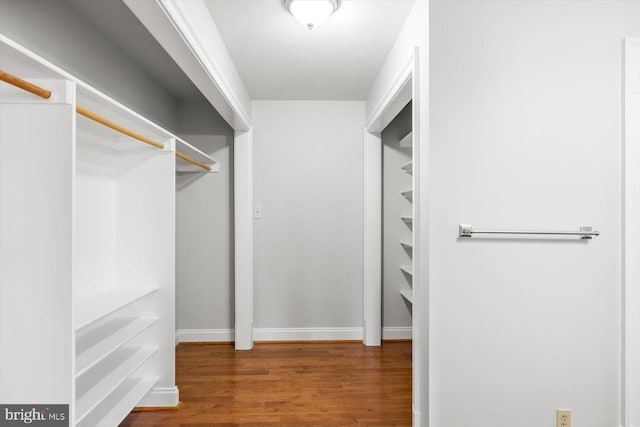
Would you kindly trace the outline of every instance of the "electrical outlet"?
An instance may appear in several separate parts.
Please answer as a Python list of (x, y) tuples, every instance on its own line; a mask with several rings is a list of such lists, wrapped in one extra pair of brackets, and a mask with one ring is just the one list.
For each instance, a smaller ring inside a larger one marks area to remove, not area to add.
[(558, 409), (557, 412), (557, 422), (556, 427), (571, 427), (571, 410), (565, 409)]

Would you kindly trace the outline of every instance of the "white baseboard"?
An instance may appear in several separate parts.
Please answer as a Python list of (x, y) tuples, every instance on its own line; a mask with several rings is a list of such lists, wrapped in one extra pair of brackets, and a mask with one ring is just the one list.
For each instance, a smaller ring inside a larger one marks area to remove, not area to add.
[(382, 333), (382, 340), (388, 339), (386, 340), (401, 339), (412, 339), (412, 326), (406, 327), (384, 327)]
[[(253, 332), (254, 341), (293, 341), (298, 340), (302, 341), (309, 340), (363, 340), (363, 329), (360, 327), (338, 327), (336, 328), (255, 328)], [(176, 331), (176, 343), (183, 342), (228, 342), (234, 340), (234, 329), (180, 329)], [(411, 327), (384, 327), (382, 335), (383, 339), (412, 339), (412, 331)]]
[(254, 328), (254, 341), (266, 341), (315, 340), (363, 340), (363, 329), (360, 327), (339, 327), (335, 328)]
[(178, 387), (155, 387), (135, 406), (140, 407), (177, 407), (179, 400), (179, 392)]
[(234, 341), (234, 329), (180, 329), (176, 331), (176, 342), (225, 342)]

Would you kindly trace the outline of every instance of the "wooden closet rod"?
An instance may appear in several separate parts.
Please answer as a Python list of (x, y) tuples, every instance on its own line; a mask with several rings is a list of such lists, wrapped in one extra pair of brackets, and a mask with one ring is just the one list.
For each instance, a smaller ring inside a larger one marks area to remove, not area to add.
[(211, 167), (205, 164), (193, 159), (190, 157), (178, 151), (176, 151), (176, 156), (190, 163), (208, 171), (211, 171)]
[[(161, 149), (165, 148), (164, 144), (152, 140), (117, 124), (107, 119), (80, 106), (76, 106), (76, 112), (105, 126), (131, 137), (140, 141)], [(4, 71), (0, 70), (0, 80), (24, 90), (42, 98), (47, 99), (51, 98), (52, 92), (45, 89)], [(211, 167), (200, 162), (180, 152), (176, 151), (176, 156), (205, 170), (211, 171)]]
[(52, 95), (51, 91), (49, 91), (36, 85), (26, 81), (18, 77), (4, 71), (0, 70), (0, 80), (36, 95), (45, 99), (49, 99)]
[(161, 149), (164, 149), (165, 145), (161, 143), (152, 140), (128, 129), (113, 122), (78, 105), (76, 108), (77, 113), (101, 124), (114, 130), (124, 134), (140, 141)]

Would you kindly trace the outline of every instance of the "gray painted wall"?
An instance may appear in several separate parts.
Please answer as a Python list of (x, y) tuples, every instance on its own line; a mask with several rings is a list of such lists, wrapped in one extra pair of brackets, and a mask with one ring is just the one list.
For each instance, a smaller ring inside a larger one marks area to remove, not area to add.
[(0, 0), (0, 32), (9, 37), (53, 63), (167, 129), (175, 132), (178, 126), (176, 100), (151, 78), (149, 74), (137, 65), (134, 59), (128, 57), (113, 43), (99, 31), (86, 22), (85, 18), (64, 0)]
[(258, 101), (252, 103), (254, 127), (254, 204), (263, 206), (264, 219), (254, 219), (254, 327), (259, 328), (324, 327), (362, 327), (363, 275), (363, 156), (364, 101)]
[(399, 217), (404, 216), (412, 216), (412, 204), (400, 193), (412, 187), (412, 176), (404, 172), (400, 167), (411, 160), (412, 154), (412, 147), (400, 147), (399, 142), (412, 129), (411, 104), (408, 104), (382, 132), (383, 186), (383, 250), (382, 275), (383, 306), (382, 318), (384, 327), (392, 327), (411, 326), (411, 305), (400, 295), (400, 291), (412, 288), (411, 277), (404, 274), (399, 267), (403, 265), (412, 265), (411, 251), (407, 252), (400, 244), (401, 241), (411, 242), (412, 236), (412, 231)]
[(179, 114), (179, 124), (182, 137), (220, 162), (220, 172), (205, 174), (177, 174), (176, 181), (176, 326), (177, 330), (192, 329), (234, 329), (233, 245), (233, 131), (209, 104), (198, 102), (180, 103)]

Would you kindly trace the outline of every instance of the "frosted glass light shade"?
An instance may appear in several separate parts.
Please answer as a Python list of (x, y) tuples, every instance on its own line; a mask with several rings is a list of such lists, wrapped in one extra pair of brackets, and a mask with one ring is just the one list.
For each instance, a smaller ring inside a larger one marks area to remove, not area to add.
[(283, 0), (284, 5), (294, 17), (300, 23), (310, 30), (315, 28), (320, 25), (328, 19), (330, 15), (334, 13), (337, 9), (339, 5), (339, 0)]

